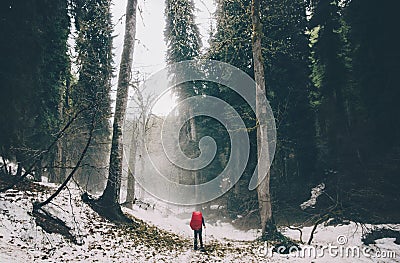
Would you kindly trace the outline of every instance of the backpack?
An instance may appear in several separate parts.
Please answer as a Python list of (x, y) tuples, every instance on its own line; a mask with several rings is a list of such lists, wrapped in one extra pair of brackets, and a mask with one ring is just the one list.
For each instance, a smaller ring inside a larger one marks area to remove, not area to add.
[(200, 211), (196, 211), (192, 213), (192, 217), (190, 222), (190, 226), (192, 230), (200, 230), (202, 227), (202, 213)]

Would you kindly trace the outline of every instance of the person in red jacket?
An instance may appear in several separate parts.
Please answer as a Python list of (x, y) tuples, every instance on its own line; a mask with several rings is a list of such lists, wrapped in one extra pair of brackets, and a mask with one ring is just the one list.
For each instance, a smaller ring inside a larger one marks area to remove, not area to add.
[[(194, 249), (196, 250), (198, 249), (197, 244), (197, 237), (199, 238), (200, 246), (200, 250), (204, 250), (203, 242), (202, 237), (202, 227), (200, 229), (196, 230), (194, 230)], [(202, 226), (204, 226), (204, 228), (206, 228), (204, 220), (204, 217), (202, 217)]]
[(198, 249), (198, 245), (197, 238), (199, 238), (200, 244), (200, 250), (204, 250), (203, 242), (202, 237), (202, 227), (203, 225), (205, 229), (206, 228), (204, 218), (201, 212), (196, 212), (193, 212), (191, 221), (190, 225), (191, 227), (194, 231), (194, 250), (196, 250)]

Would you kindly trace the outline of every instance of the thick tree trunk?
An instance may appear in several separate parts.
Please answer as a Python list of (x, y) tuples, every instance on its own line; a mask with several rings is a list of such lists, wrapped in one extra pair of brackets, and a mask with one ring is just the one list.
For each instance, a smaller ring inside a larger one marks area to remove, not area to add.
[(105, 189), (100, 199), (96, 202), (98, 205), (103, 207), (103, 212), (109, 215), (109, 218), (115, 221), (126, 221), (122, 213), (119, 202), (121, 185), (122, 171), (123, 143), (122, 140), (122, 128), (127, 105), (129, 84), (131, 79), (131, 70), (133, 59), (136, 29), (136, 20), (137, 0), (128, 0), (126, 11), (126, 19), (123, 51), (122, 55), (119, 74), (117, 91), (116, 106), (114, 118), (112, 140), (108, 181)]
[[(261, 41), (262, 37), (262, 25), (260, 19), (260, 0), (252, 0), (252, 23), (253, 27), (252, 34), (252, 45), (254, 65), (254, 73), (256, 85), (256, 106), (257, 116), (266, 116), (266, 106), (263, 102), (266, 95), (266, 90), (264, 70)], [(262, 180), (261, 181), (257, 188), (259, 207), (262, 231), (262, 239), (270, 239), (275, 234), (276, 230), (272, 215), (272, 209), (270, 191), (270, 172), (259, 168), (258, 171), (258, 180)], [(257, 134), (258, 162), (260, 167), (260, 162), (270, 162), (267, 133), (267, 126), (262, 123), (258, 123)], [(261, 148), (266, 157), (261, 159)]]

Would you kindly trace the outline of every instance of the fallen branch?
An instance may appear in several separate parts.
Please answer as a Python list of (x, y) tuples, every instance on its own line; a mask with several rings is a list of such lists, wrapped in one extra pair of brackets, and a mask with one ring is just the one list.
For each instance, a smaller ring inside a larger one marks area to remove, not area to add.
[(330, 217), (328, 216), (324, 216), (318, 220), (315, 224), (311, 232), (309, 239), (307, 243), (307, 245), (310, 245), (312, 241), (314, 236), (314, 232), (316, 231), (318, 225), (325, 221)]
[(91, 128), (89, 132), (89, 137), (86, 144), (84, 149), (83, 150), (77, 163), (66, 179), (59, 187), (56, 191), (56, 192), (51, 195), (48, 199), (43, 202), (34, 204), (34, 208), (38, 209), (51, 202), (63, 189), (68, 183), (73, 176), (79, 168), (82, 161), (85, 156), (87, 151), (89, 147), (93, 136), (93, 132), (95, 124), (95, 118), (96, 114), (94, 112), (91, 122)]
[(301, 229), (297, 227), (293, 227), (289, 225), (290, 226), (287, 226), (289, 229), (296, 230), (300, 232), (300, 234), (299, 239), (301, 244), (303, 244), (302, 237), (303, 233)]

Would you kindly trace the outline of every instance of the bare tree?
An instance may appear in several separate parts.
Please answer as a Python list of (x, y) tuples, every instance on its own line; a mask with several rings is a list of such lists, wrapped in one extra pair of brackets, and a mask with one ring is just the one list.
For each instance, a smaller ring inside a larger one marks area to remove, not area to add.
[(138, 145), (139, 133), (139, 118), (135, 118), (132, 122), (132, 126), (131, 130), (132, 136), (129, 145), (130, 150), (129, 151), (128, 169), (127, 188), (127, 194), (126, 199), (123, 205), (131, 208), (135, 202), (136, 197), (135, 196), (135, 180), (134, 176), (136, 167), (136, 162)]
[[(143, 165), (143, 161), (142, 157), (145, 145), (145, 138), (148, 132), (148, 128), (152, 128), (147, 126), (147, 117), (146, 113), (148, 113), (156, 98), (153, 94), (145, 94), (145, 86), (141, 89), (139, 86), (139, 79), (136, 79), (132, 86), (134, 91), (134, 96), (131, 98), (134, 102), (135, 112), (135, 116), (132, 121), (131, 126), (132, 137), (130, 138), (129, 147), (128, 173), (127, 192), (127, 196), (124, 205), (130, 207), (134, 204), (136, 199), (135, 192), (135, 180), (134, 175), (136, 168), (136, 161), (139, 157), (140, 161), (140, 165)], [(139, 169), (142, 171), (144, 169)]]
[[(256, 85), (256, 106), (257, 116), (266, 116), (267, 112), (266, 105), (264, 105), (266, 90), (264, 70), (262, 51), (262, 45), (261, 41), (262, 37), (262, 25), (260, 19), (260, 0), (252, 0), (252, 8), (251, 12), (253, 29), (252, 30), (252, 45), (254, 65), (254, 73)], [(273, 219), (270, 190), (270, 175), (269, 168), (266, 172), (265, 169), (258, 169), (258, 180), (261, 180), (257, 188), (260, 215), (262, 231), (262, 239), (272, 239), (277, 230)], [(269, 162), (268, 150), (267, 126), (263, 124), (259, 121), (257, 131), (257, 138), (258, 160), (264, 162)], [(264, 153), (267, 153), (267, 158), (261, 158), (261, 148)]]
[(101, 197), (93, 203), (100, 209), (96, 209), (96, 210), (112, 221), (121, 222), (127, 222), (131, 221), (127, 217), (123, 215), (119, 201), (120, 195), (122, 172), (123, 145), (122, 138), (122, 130), (128, 99), (128, 90), (132, 74), (131, 70), (132, 66), (136, 31), (136, 20), (137, 0), (127, 0), (126, 17), (124, 41), (123, 51), (121, 59), (119, 74), (117, 91), (116, 104), (113, 127), (111, 151), (110, 156), (110, 162), (108, 179), (106, 187)]

